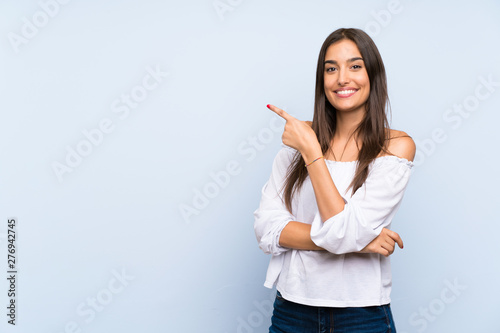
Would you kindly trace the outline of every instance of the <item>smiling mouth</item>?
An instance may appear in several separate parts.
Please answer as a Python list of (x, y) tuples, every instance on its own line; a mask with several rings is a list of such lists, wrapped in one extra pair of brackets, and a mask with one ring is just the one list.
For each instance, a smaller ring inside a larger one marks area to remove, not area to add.
[(338, 97), (345, 98), (351, 97), (353, 95), (359, 90), (357, 89), (345, 89), (341, 90), (334, 91), (334, 92)]
[(353, 94), (358, 90), (354, 89), (349, 89), (351, 90), (338, 90), (334, 92), (338, 95), (348, 95)]

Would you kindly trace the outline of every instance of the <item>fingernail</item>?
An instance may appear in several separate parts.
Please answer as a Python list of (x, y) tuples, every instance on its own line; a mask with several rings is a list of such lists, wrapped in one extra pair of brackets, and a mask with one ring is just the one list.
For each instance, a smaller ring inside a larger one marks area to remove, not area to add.
[(267, 108), (271, 109), (270, 108), (270, 104), (267, 104)]

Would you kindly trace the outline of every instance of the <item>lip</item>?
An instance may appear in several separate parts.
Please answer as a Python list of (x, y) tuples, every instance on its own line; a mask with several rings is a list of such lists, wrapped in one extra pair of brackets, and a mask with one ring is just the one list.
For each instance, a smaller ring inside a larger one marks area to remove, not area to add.
[[(359, 89), (354, 88), (350, 87), (345, 87), (347, 88), (341, 88), (334, 91), (335, 95), (341, 98), (348, 98), (354, 95)], [(341, 94), (337, 93), (340, 91), (352, 91), (351, 93), (347, 93)]]

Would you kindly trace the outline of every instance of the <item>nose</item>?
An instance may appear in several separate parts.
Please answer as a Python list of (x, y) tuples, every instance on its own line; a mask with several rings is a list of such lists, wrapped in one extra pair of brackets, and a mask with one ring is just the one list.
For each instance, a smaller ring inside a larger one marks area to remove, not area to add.
[(340, 86), (344, 86), (348, 84), (349, 82), (349, 74), (346, 70), (342, 69), (339, 70), (338, 79), (338, 83)]

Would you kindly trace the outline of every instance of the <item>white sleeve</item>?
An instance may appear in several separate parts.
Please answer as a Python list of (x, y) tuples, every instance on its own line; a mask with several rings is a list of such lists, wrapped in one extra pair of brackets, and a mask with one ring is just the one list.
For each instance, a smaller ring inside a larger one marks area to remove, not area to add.
[(387, 156), (375, 160), (370, 166), (369, 174), (365, 182), (354, 194), (351, 198), (344, 198), (345, 203), (344, 210), (322, 223), (318, 212), (312, 222), (311, 233), (311, 238), (315, 244), (334, 254), (342, 254), (360, 251), (374, 239), (378, 236), (384, 227), (389, 228), (392, 220), (400, 205), (412, 171), (413, 163), (405, 159), (394, 156)]
[(287, 210), (282, 198), (282, 187), (286, 179), (287, 169), (293, 159), (294, 149), (284, 146), (278, 153), (274, 160), (271, 175), (269, 179), (262, 188), (262, 195), (258, 209), (254, 211), (254, 229), (260, 248), (267, 254), (278, 255), (291, 249), (279, 246), (279, 240), (281, 232), (288, 223), (296, 218)]

